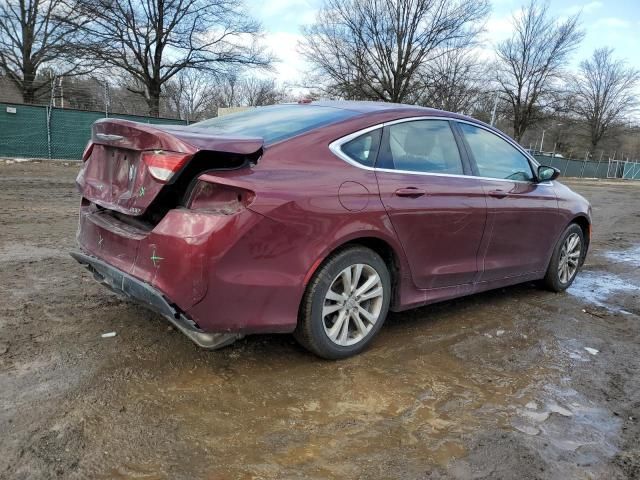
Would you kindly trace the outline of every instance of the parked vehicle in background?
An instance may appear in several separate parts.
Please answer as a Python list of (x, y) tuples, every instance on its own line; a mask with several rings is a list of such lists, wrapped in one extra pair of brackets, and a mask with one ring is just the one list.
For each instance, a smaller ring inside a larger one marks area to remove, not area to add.
[(572, 283), (587, 253), (592, 219), (587, 201), (559, 182), (557, 169), (540, 165), (506, 135), (472, 118), (437, 110), (395, 104), (359, 102), (316, 102), (265, 107), (201, 122), (188, 127), (154, 126), (112, 119), (96, 121), (77, 182), (82, 198), (77, 239), (81, 251), (71, 254), (112, 289), (141, 302), (164, 316), (200, 346), (218, 348), (245, 334), (292, 331), (301, 344), (322, 357), (335, 359), (357, 354), (369, 344), (382, 325), (389, 309), (396, 311), (531, 280), (540, 280), (553, 291), (562, 291)]

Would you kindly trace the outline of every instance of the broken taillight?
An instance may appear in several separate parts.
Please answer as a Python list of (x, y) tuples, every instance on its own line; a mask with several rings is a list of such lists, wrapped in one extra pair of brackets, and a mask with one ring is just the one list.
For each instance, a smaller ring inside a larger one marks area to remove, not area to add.
[(198, 181), (193, 190), (189, 203), (189, 209), (224, 215), (230, 215), (236, 213), (250, 205), (253, 201), (255, 197), (254, 192), (242, 188), (220, 184), (202, 181)]
[(146, 151), (142, 153), (142, 158), (152, 176), (157, 180), (166, 184), (173, 176), (177, 172), (182, 168), (191, 156), (190, 154), (171, 152), (167, 152), (160, 150), (153, 151)]

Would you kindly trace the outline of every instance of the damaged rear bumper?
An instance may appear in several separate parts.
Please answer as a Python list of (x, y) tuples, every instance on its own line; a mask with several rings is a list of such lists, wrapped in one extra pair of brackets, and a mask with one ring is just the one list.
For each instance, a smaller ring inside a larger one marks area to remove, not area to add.
[(230, 344), (243, 336), (241, 334), (227, 333), (209, 333), (201, 330), (195, 322), (189, 318), (174, 305), (169, 302), (161, 293), (150, 285), (110, 265), (95, 257), (78, 252), (70, 252), (71, 256), (81, 264), (87, 267), (98, 281), (108, 287), (113, 291), (146, 307), (162, 315), (184, 334), (200, 347), (208, 349), (217, 349)]

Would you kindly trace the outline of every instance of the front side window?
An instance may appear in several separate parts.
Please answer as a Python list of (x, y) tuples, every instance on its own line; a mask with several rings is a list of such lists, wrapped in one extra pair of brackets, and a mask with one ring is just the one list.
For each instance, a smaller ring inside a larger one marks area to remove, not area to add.
[(482, 128), (464, 123), (458, 123), (470, 148), (478, 169), (479, 175), (483, 177), (524, 181), (532, 181), (534, 177), (530, 164), (526, 157), (513, 146), (498, 136)]
[(416, 120), (393, 124), (386, 127), (388, 131), (387, 138), (381, 150), (378, 166), (398, 170), (432, 173), (453, 174), (463, 174), (462, 162), (456, 142), (448, 121), (444, 120)]
[(377, 129), (370, 132), (365, 133), (352, 140), (343, 144), (341, 147), (342, 152), (354, 161), (366, 166), (373, 167), (380, 142), (381, 133), (381, 129)]

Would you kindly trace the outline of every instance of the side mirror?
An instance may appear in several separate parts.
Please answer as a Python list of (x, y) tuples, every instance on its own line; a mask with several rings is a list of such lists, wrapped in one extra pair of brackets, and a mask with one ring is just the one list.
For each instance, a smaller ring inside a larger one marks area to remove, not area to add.
[(542, 165), (538, 167), (537, 176), (538, 182), (552, 181), (558, 178), (560, 174), (560, 170), (556, 168)]

